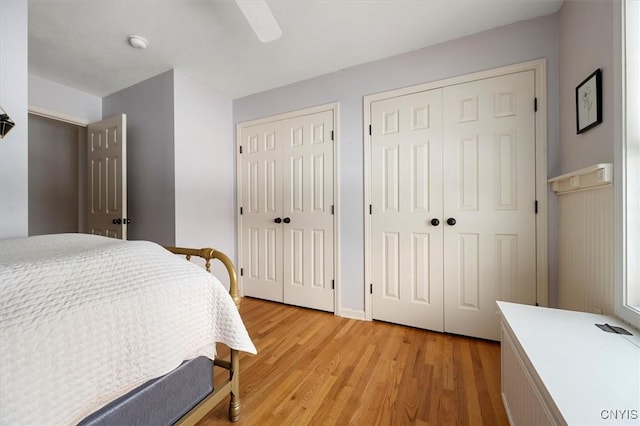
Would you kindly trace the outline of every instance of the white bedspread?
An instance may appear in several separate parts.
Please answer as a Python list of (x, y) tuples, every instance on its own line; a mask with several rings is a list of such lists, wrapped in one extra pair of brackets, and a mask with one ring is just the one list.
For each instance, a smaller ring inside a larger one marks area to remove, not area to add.
[(217, 341), (234, 348), (256, 354), (256, 350), (226, 289), (210, 274), (153, 243), (140, 241), (121, 241), (83, 234), (64, 234), (0, 241), (0, 425), (73, 424), (105, 404), (148, 380), (170, 372), (184, 360), (203, 355), (213, 358)]

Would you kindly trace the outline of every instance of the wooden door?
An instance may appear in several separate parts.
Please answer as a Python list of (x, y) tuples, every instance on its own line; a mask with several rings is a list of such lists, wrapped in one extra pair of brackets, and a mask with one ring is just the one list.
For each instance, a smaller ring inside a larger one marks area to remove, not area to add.
[(333, 184), (334, 167), (333, 162), (334, 110), (324, 111), (240, 127), (239, 131), (242, 150), (240, 162), (241, 213), (240, 217), (242, 286), (244, 295), (334, 312), (334, 239), (333, 210), (334, 203)]
[(281, 192), (282, 182), (282, 156), (283, 136), (281, 123), (276, 122), (241, 128), (242, 153), (241, 157), (242, 213), (242, 225), (241, 229), (242, 247), (241, 257), (243, 289), (245, 295), (273, 301), (283, 302), (283, 259), (282, 196)]
[(495, 340), (500, 339), (498, 310), (495, 301), (502, 300), (534, 305), (536, 298), (535, 170), (535, 144), (534, 71), (525, 71), (444, 88), (444, 144), (445, 172), (444, 211), (445, 331)]
[(290, 304), (334, 312), (334, 293), (333, 289), (334, 271), (333, 247), (334, 243), (333, 218), (333, 111), (329, 110), (286, 120), (282, 123), (284, 139), (283, 144), (283, 184), (282, 188), (283, 216), (282, 228), (284, 233), (283, 245), (285, 265), (283, 273), (284, 279), (284, 302)]
[(87, 141), (88, 147), (87, 153), (88, 163), (88, 229), (90, 233), (120, 239), (127, 239), (127, 193), (126, 164), (126, 114), (120, 114), (99, 122), (88, 125)]
[(536, 298), (535, 163), (534, 71), (525, 71), (376, 101), (371, 104), (371, 257), (373, 318), (423, 328), (496, 340), (500, 339), (496, 300), (533, 304)]
[(442, 188), (442, 89), (438, 89), (374, 102), (371, 108), (372, 137), (371, 141), (371, 229), (373, 304), (373, 318), (432, 330), (443, 331), (443, 313)]

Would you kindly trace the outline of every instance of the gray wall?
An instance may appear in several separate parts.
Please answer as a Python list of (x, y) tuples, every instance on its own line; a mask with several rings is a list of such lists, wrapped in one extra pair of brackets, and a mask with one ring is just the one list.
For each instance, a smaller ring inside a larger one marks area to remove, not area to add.
[[(175, 213), (176, 245), (190, 247), (211, 247), (226, 253), (231, 259), (235, 259), (235, 216), (234, 153), (232, 115), (232, 100), (221, 95), (176, 69), (174, 75), (175, 175)], [(212, 266), (214, 273), (224, 284), (228, 284), (228, 275), (221, 262), (214, 262)]]
[(6, 111), (16, 124), (9, 134), (0, 141), (0, 239), (27, 236), (28, 230), (28, 106), (28, 45), (27, 0), (18, 1), (0, 1), (0, 106)]
[(169, 71), (103, 98), (102, 107), (103, 118), (122, 113), (127, 114), (127, 153), (128, 217), (132, 220), (128, 232), (128, 238), (132, 240), (148, 240), (167, 245), (173, 245), (175, 241), (175, 191), (174, 168), (174, 120), (173, 71)]
[[(560, 26), (560, 145), (560, 169), (558, 174), (563, 174), (598, 163), (613, 163), (614, 126), (614, 0), (595, 0), (589, 1), (565, 0), (559, 12)], [(602, 68), (603, 84), (603, 123), (581, 134), (576, 133), (575, 87), (598, 68)]]
[(33, 74), (29, 74), (28, 78), (29, 86), (29, 108), (56, 115), (57, 117), (85, 124), (102, 120), (102, 98), (81, 91), (43, 78)]
[[(615, 113), (616, 102), (621, 102), (620, 77), (615, 75), (621, 71), (620, 58), (620, 45), (615, 38), (620, 30), (617, 15), (620, 11), (619, 0), (594, 0), (590, 1), (572, 0), (565, 0), (559, 12), (560, 44), (560, 151), (558, 159), (560, 166), (554, 176), (567, 173), (599, 163), (614, 163), (614, 149), (616, 134), (620, 137), (620, 112)], [(576, 133), (576, 118), (575, 87), (598, 68), (602, 69), (603, 85), (603, 122), (582, 134)], [(552, 279), (557, 283), (554, 290), (559, 292), (559, 272), (555, 268)], [(557, 196), (553, 195), (549, 201), (557, 204)], [(616, 169), (618, 165), (614, 164), (614, 175), (620, 177)], [(614, 285), (613, 275), (610, 285)], [(557, 293), (549, 296), (557, 298)]]
[[(366, 64), (258, 94), (234, 100), (234, 123), (335, 101), (340, 102), (339, 159), (340, 211), (341, 297), (343, 309), (363, 311), (365, 294), (364, 272), (363, 149), (363, 96), (369, 94), (446, 78), (539, 58), (548, 58), (548, 173), (552, 175), (559, 171), (558, 159), (559, 155), (558, 138), (559, 131), (558, 80), (558, 14), (532, 19), (391, 58)], [(549, 261), (550, 277), (555, 277), (557, 242), (550, 234)], [(553, 229), (556, 217), (555, 205), (549, 204), (550, 229)]]
[[(78, 232), (80, 228), (80, 167), (86, 167), (86, 150), (81, 151), (81, 147), (86, 141), (86, 130), (77, 126), (29, 114), (28, 182), (29, 202), (29, 236), (55, 233)], [(85, 162), (81, 162), (81, 153), (85, 154)]]

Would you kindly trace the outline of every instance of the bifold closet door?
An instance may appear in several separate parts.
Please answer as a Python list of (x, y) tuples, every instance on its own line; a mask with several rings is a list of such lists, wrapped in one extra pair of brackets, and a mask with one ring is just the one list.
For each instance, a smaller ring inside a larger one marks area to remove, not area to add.
[(443, 332), (443, 262), (442, 235), (444, 227), (442, 223), (442, 89), (436, 89), (372, 103), (371, 190), (371, 231), (373, 295), (373, 318)]
[(333, 109), (288, 119), (280, 120), (241, 129), (242, 150), (241, 159), (242, 210), (241, 217), (242, 250), (240, 262), (244, 295), (332, 312), (334, 311), (334, 237), (333, 214), (334, 201), (333, 164), (334, 135)]

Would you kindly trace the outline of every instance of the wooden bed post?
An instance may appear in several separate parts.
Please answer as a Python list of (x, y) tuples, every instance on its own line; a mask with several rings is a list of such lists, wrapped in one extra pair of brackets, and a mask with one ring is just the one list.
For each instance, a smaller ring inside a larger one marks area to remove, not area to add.
[(241, 297), (240, 299), (236, 270), (231, 260), (228, 256), (221, 252), (211, 248), (211, 258), (220, 260), (224, 265), (229, 275), (230, 279), (230, 287), (229, 292), (238, 310), (240, 306)]
[(239, 353), (236, 349), (231, 349), (231, 368), (230, 372), (231, 386), (230, 402), (229, 407), (229, 419), (232, 423), (238, 421), (241, 413), (241, 404), (239, 394)]

